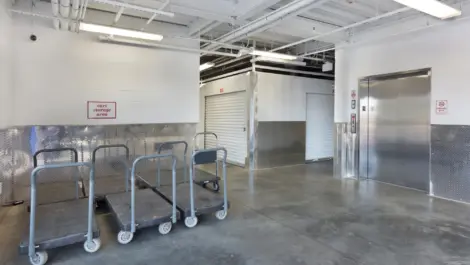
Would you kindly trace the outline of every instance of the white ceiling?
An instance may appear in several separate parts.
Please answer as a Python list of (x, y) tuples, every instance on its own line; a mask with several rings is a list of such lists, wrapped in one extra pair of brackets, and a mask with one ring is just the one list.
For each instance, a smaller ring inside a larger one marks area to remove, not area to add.
[[(236, 39), (237, 42), (245, 43), (249, 40), (257, 40), (258, 46), (269, 50), (273, 48), (316, 36), (321, 35), (319, 40), (311, 41), (282, 50), (284, 52), (305, 53), (317, 49), (323, 49), (328, 46), (347, 41), (355, 34), (390, 24), (405, 23), (411, 19), (419, 17), (435, 19), (413, 10), (404, 12), (346, 30), (342, 30), (335, 34), (330, 34), (331, 31), (403, 8), (403, 6), (391, 0), (317, 0), (294, 14), (290, 13), (286, 15), (279, 21), (262, 26), (262, 30), (256, 30)], [(154, 23), (163, 28), (165, 24), (178, 27), (184, 32), (193, 37), (201, 37), (214, 40), (220, 40), (219, 38), (243, 26), (248, 25), (255, 20), (281, 9), (285, 6), (303, 0), (170, 0), (169, 4), (162, 10), (174, 13), (174, 17), (160, 15), (155, 18)], [(155, 9), (160, 9), (166, 0), (113, 0)], [(120, 8), (107, 4), (94, 3), (94, 0), (89, 0), (89, 10), (106, 12), (108, 16), (117, 13)], [(124, 9), (123, 15), (142, 19), (143, 23), (154, 14), (138, 11), (130, 9)], [(469, 0), (444, 0), (442, 1), (456, 6)], [(32, 0), (46, 2), (51, 0)], [(108, 22), (113, 25), (113, 20)], [(317, 1), (322, 3), (317, 5)]]

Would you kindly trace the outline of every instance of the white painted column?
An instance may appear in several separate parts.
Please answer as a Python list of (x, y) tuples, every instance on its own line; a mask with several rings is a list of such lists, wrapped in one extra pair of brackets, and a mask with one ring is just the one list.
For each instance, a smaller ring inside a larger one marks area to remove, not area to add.
[(351, 88), (349, 86), (349, 63), (348, 56), (346, 51), (342, 49), (335, 50), (335, 98), (334, 119), (335, 123), (349, 122), (348, 116), (349, 110), (349, 97)]
[(9, 12), (8, 11), (11, 1), (1, 1), (0, 6), (0, 129), (4, 129), (10, 126), (12, 122), (11, 118), (11, 114), (13, 98), (12, 65), (12, 51), (13, 47), (12, 42), (12, 20)]

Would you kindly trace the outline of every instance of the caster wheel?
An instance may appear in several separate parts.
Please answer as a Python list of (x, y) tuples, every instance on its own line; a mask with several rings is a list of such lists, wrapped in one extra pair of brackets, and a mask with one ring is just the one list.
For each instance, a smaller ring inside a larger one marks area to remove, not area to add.
[(89, 253), (93, 253), (99, 250), (101, 245), (101, 242), (99, 238), (96, 238), (92, 240), (92, 242), (85, 241), (84, 243), (84, 247), (85, 251)]
[(33, 265), (43, 265), (47, 262), (48, 258), (48, 256), (47, 252), (43, 251), (39, 252), (36, 252), (34, 257), (30, 257), (30, 263)]
[(120, 231), (118, 234), (117, 239), (120, 244), (127, 244), (131, 242), (133, 238), (133, 233), (128, 231)]
[(214, 182), (213, 181), (212, 186), (213, 191), (218, 192), (219, 192), (220, 188), (219, 184), (217, 183), (219, 182)]
[(171, 222), (168, 222), (160, 224), (158, 229), (159, 229), (160, 234), (165, 235), (169, 233), (171, 231), (172, 227), (172, 223)]
[(215, 215), (218, 220), (223, 220), (225, 219), (227, 215), (227, 211), (223, 210), (220, 210), (216, 212)]
[(198, 218), (196, 217), (192, 218), (194, 217), (186, 217), (184, 222), (186, 226), (186, 227), (191, 228), (195, 227), (196, 226), (198, 222)]

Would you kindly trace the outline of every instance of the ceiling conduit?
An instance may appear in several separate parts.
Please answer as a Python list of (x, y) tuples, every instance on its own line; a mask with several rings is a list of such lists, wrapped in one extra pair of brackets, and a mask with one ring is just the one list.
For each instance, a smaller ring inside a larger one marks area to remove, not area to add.
[(73, 21), (70, 26), (70, 30), (75, 33), (78, 29), (78, 25), (76, 21), (77, 20), (79, 16), (80, 6), (80, 0), (72, 0), (72, 8), (71, 10), (70, 17)]
[[(327, 36), (347, 30), (362, 25), (388, 17), (396, 15), (401, 13), (406, 12), (413, 9), (407, 7), (405, 7), (386, 13), (373, 17), (357, 22), (344, 27), (338, 28), (329, 32), (321, 34), (308, 38), (292, 43), (273, 49), (269, 52), (274, 52), (285, 49), (291, 47), (299, 45), (306, 42), (317, 40), (320, 38)], [(301, 55), (304, 56), (308, 54), (314, 54), (312, 53), (308, 53)]]
[(61, 29), (67, 31), (69, 28), (69, 20), (68, 20), (70, 13), (70, 0), (60, 0), (60, 9), (59, 9), (61, 17), (63, 18), (61, 21)]
[[(256, 31), (261, 28), (266, 29), (269, 27), (274, 26), (275, 24), (288, 17), (295, 16), (308, 10), (319, 6), (331, 0), (297, 0), (285, 5), (280, 8), (257, 19), (234, 30), (224, 35), (217, 39), (218, 42), (231, 43), (237, 40), (241, 37), (248, 37)], [(204, 50), (213, 50), (222, 46), (215, 44), (211, 44), (204, 47)]]
[(52, 10), (53, 15), (55, 18), (53, 20), (53, 24), (55, 29), (58, 30), (60, 27), (60, 21), (58, 17), (59, 15), (59, 0), (51, 0)]

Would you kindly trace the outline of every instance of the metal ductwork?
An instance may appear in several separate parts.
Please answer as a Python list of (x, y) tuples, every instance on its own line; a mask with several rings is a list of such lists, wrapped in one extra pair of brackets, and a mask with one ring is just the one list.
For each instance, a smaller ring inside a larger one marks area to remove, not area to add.
[(53, 16), (56, 18), (53, 21), (54, 28), (57, 30), (60, 28), (60, 20), (58, 19), (59, 13), (59, 0), (51, 0), (52, 10)]
[[(317, 7), (331, 0), (296, 0), (284, 6), (257, 19), (230, 32), (224, 35), (217, 39), (218, 42), (228, 43), (232, 43), (240, 39), (240, 38), (244, 38), (258, 32), (258, 30), (265, 30), (273, 26), (277, 23), (288, 17), (295, 16), (309, 9)], [(208, 50), (213, 50), (222, 46), (215, 44), (210, 44), (203, 49)]]
[(68, 19), (70, 15), (70, 11), (71, 1), (69, 0), (60, 0), (60, 7), (59, 12), (62, 18), (61, 21), (61, 29), (64, 30), (68, 31), (69, 29), (69, 23)]

